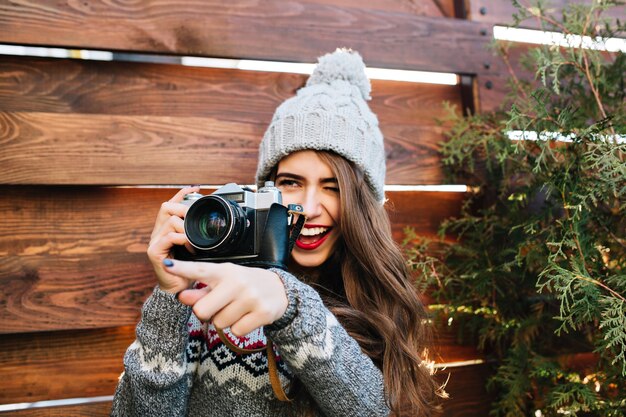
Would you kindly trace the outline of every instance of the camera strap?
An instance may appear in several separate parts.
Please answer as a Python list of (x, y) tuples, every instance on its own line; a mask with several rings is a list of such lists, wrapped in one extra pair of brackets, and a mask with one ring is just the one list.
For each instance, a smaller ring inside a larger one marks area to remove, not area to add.
[(289, 239), (289, 254), (292, 251), (296, 241), (299, 236), (302, 229), (306, 220), (306, 216), (302, 212), (301, 206), (296, 206), (296, 210), (289, 210), (289, 214), (291, 219), (293, 219), (293, 215), (298, 215), (298, 219), (292, 229)]
[(218, 335), (223, 343), (230, 349), (238, 354), (247, 354), (261, 352), (265, 350), (267, 354), (268, 372), (271, 386), (278, 400), (285, 402), (291, 401), (292, 399), (288, 397), (280, 382), (275, 354), (273, 348), (273, 343), (270, 338), (266, 335), (266, 346), (262, 348), (250, 349), (244, 349), (237, 346), (225, 335), (222, 329), (216, 329)]

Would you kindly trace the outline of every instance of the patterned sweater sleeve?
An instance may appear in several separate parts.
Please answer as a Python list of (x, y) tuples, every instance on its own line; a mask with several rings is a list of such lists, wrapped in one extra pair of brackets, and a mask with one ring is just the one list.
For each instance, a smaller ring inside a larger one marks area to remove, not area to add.
[(157, 287), (144, 304), (141, 318), (136, 330), (136, 339), (127, 350), (124, 359), (125, 372), (122, 374), (115, 393), (111, 416), (162, 416), (173, 417), (186, 415), (191, 378), (188, 369), (185, 352), (188, 339), (187, 324), (191, 314), (191, 308), (178, 302), (174, 295), (164, 292)]
[(318, 293), (314, 289), (300, 281), (289, 273), (277, 269), (273, 269), (281, 278), (286, 288), (289, 304), (286, 312), (282, 318), (265, 328), (266, 333), (278, 347), (281, 357), (300, 380), (325, 414), (329, 416), (389, 416), (389, 411), (385, 399), (383, 377), (381, 372), (368, 356), (364, 354), (357, 343), (338, 322), (336, 318), (323, 304)]

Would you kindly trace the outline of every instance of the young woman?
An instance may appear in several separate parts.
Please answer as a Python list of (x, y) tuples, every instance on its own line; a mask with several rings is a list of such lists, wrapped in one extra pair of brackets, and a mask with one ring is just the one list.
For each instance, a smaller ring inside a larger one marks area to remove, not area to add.
[[(399, 412), (401, 405), (413, 415), (427, 416), (432, 412), (438, 388), (424, 362), (428, 337), (425, 312), (410, 282), (410, 276), (400, 252), (392, 239), (388, 218), (383, 206), (385, 166), (383, 140), (376, 117), (367, 106), (370, 88), (361, 57), (353, 51), (339, 50), (322, 58), (304, 88), (278, 108), (261, 144), (256, 183), (273, 180), (281, 191), (284, 204), (302, 204), (306, 221), (291, 255), (289, 271), (253, 268), (229, 263), (192, 262), (169, 258), (173, 246), (188, 244), (182, 225), (188, 207), (181, 203), (185, 194), (199, 189), (191, 187), (182, 190), (160, 208), (148, 250), (159, 284), (144, 305), (135, 341), (125, 355), (125, 371), (116, 390), (112, 416), (148, 415), (153, 416), (387, 416), (390, 411)], [(279, 400), (269, 374), (275, 360), (280, 386), (287, 387), (288, 401)], [(229, 347), (233, 345), (244, 348), (270, 346), (271, 350), (241, 355)], [(217, 329), (226, 329), (221, 337)]]

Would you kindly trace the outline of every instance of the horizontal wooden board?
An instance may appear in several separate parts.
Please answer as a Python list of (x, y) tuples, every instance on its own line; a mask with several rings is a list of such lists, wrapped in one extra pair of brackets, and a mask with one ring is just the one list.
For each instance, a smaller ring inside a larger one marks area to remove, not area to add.
[(0, 158), (0, 177), (3, 184), (164, 184), (225, 183), (231, 181), (250, 183), (254, 181), (260, 139), (265, 127), (258, 124), (231, 122), (208, 118), (187, 117), (150, 116), (85, 115), (49, 113), (0, 113), (0, 123), (5, 127), (0, 144), (5, 148)]
[(139, 316), (139, 307), (156, 283), (152, 270), (144, 253), (124, 253), (117, 254), (57, 256), (52, 255), (12, 256), (3, 257), (4, 263), (0, 271), (0, 283), (3, 287), (3, 291), (0, 295), (0, 316), (3, 322), (0, 328), (0, 333), (9, 333), (55, 329), (86, 328), (96, 328), (129, 324), (136, 321)]
[(505, 106), (510, 106), (510, 100), (508, 98), (512, 92), (512, 88), (509, 84), (511, 78), (508, 74), (491, 72), (493, 73), (476, 76), (477, 95), (479, 96), (479, 106), (481, 112), (489, 112), (502, 110), (508, 108)]
[[(90, 115), (44, 113), (0, 113), (0, 122), (3, 126), (0, 141), (3, 151), (0, 157), (0, 184), (100, 185), (217, 184), (230, 182), (253, 183), (257, 165), (259, 144), (265, 130), (265, 125), (234, 122), (193, 117)], [(443, 127), (393, 124), (384, 127), (385, 149), (387, 156), (387, 184), (441, 184), (444, 180), (438, 147), (443, 138)]]
[[(0, 184), (128, 184), (253, 182), (259, 142), (277, 106), (305, 83), (305, 76), (299, 75), (187, 67), (175, 65), (125, 63), (96, 63), (87, 61), (21, 58), (10, 58), (0, 62), (0, 144), (4, 150), (0, 160)], [(460, 103), (460, 92), (458, 87), (387, 81), (373, 81), (372, 109), (378, 115), (385, 138), (388, 158), (388, 182), (399, 184), (430, 184), (442, 182), (442, 176), (437, 149), (444, 132), (435, 122), (443, 115), (443, 102)]]
[[(0, 62), (0, 111), (8, 112), (74, 113), (137, 116), (207, 117), (239, 122), (268, 124), (278, 104), (295, 95), (297, 89), (303, 87), (308, 76), (300, 74), (199, 67), (180, 65), (114, 61), (108, 62), (84, 60), (4, 56)], [(406, 82), (373, 79), (370, 106), (383, 123), (413, 123), (421, 125), (434, 125), (437, 118), (442, 116), (442, 101), (458, 102), (460, 93), (457, 86)]]
[(201, 56), (274, 60), (300, 62), (314, 62), (316, 57), (341, 46), (359, 50), (371, 66), (462, 73), (476, 73), (481, 68), (487, 39), (480, 35), (481, 23), (415, 14), (415, 6), (408, 11), (368, 7), (364, 2), (295, 1), (231, 2), (211, 1), (195, 2), (175, 1), (155, 4), (146, 0), (134, 2), (132, 6), (110, 2), (88, 3), (58, 3), (50, 0), (36, 3), (0, 2), (0, 42), (35, 45), (56, 45), (70, 48), (133, 51)]
[(390, 12), (410, 13), (417, 16), (450, 17), (454, 16), (454, 0), (423, 0), (419, 2), (407, 2), (403, 0), (369, 0), (365, 6), (361, 0), (314, 0), (307, 2), (322, 5), (332, 5), (353, 8), (365, 8), (373, 10), (380, 10)]
[[(96, 114), (135, 116), (167, 116), (204, 117), (243, 122), (268, 124), (277, 106), (305, 84), (306, 76), (301, 74), (280, 73), (186, 66), (181, 64), (164, 64), (112, 61), (102, 61), (4, 56), (0, 62), (0, 110), (4, 112), (30, 112)], [(379, 90), (386, 89), (383, 83)]]
[[(473, 0), (469, 2), (470, 12), (469, 18), (474, 21), (478, 22), (494, 24), (511, 25), (514, 21), (512, 17), (514, 13), (518, 13), (518, 9), (514, 7), (512, 1), (492, 0)], [(549, 14), (558, 20), (562, 20), (562, 11), (568, 5), (583, 4), (590, 5), (593, 0), (551, 0), (546, 3)], [(622, 23), (626, 20), (626, 9), (623, 5), (615, 6), (608, 9), (603, 15), (606, 18), (614, 21), (618, 17)], [(524, 27), (537, 29), (542, 27), (537, 18), (526, 19), (519, 27)], [(520, 3), (528, 6), (533, 2), (525, 1)]]
[[(123, 357), (126, 350), (135, 338), (133, 325), (124, 327), (92, 330), (80, 330), (4, 335), (0, 340), (0, 378), (3, 382), (0, 392), (0, 404), (9, 404), (57, 399), (95, 397), (105, 396), (113, 394), (120, 375), (123, 371)], [(462, 366), (439, 370), (440, 379), (445, 380), (452, 371), (451, 379), (456, 385), (454, 393), (460, 399), (469, 397), (455, 379), (468, 378)], [(477, 359), (477, 354), (463, 351), (463, 347), (459, 347), (459, 352), (465, 360)], [(485, 383), (479, 379), (483, 376), (479, 373), (470, 379), (472, 383)], [(446, 352), (455, 352), (458, 346), (444, 345)], [(439, 362), (449, 362), (448, 358), (444, 356)], [(50, 382), (53, 375), (54, 383)], [(479, 369), (474, 365), (472, 369)]]
[[(224, 121), (210, 118), (155, 116), (67, 115), (51, 113), (0, 113), (0, 122), (4, 128), (0, 142), (4, 152), (0, 156), (0, 184), (103, 185), (202, 184), (218, 184), (230, 182), (253, 183), (257, 165), (259, 144), (265, 130), (265, 125)], [(384, 128), (387, 163), (387, 182), (393, 184), (438, 184), (444, 181), (438, 149), (443, 136), (442, 127), (393, 124)]]
[[(168, 200), (178, 190), (163, 188), (33, 187), (0, 187), (0, 212), (5, 213), (0, 219), (0, 256), (4, 259), (0, 268), (0, 334), (30, 331), (108, 327), (130, 325), (137, 320), (139, 306), (155, 284), (151, 267), (145, 254), (154, 219), (162, 202)], [(402, 239), (404, 226), (412, 226), (420, 235), (435, 236), (440, 220), (458, 213), (464, 194), (439, 192), (388, 192), (394, 211), (392, 215), (394, 235), (398, 241)]]
[(397, 191), (385, 193), (388, 199), (386, 206), (391, 221), (393, 234), (396, 241), (400, 242), (404, 236), (403, 229), (407, 227), (413, 228), (418, 235), (436, 239), (440, 223), (445, 219), (456, 216), (460, 213), (461, 205), (467, 196), (465, 193), (451, 192)]
[(95, 397), (113, 395), (119, 377), (123, 371), (123, 354), (135, 338), (134, 325), (118, 328), (5, 335), (0, 339), (0, 377), (3, 381), (0, 393), (0, 403), (4, 404), (73, 398)]
[(111, 409), (111, 402), (100, 402), (96, 403), (67, 406), (50, 407), (30, 409), (16, 411), (2, 415), (17, 417), (66, 417), (70, 416), (75, 417), (109, 417)]
[[(440, 400), (440, 413), (434, 414), (441, 417), (481, 417), (489, 415), (490, 405), (491, 399), (485, 389), (486, 383), (492, 371), (488, 364), (473, 365), (453, 368), (440, 371), (435, 375), (440, 384), (445, 384), (445, 388), (448, 398)], [(420, 417), (424, 414), (419, 414), (407, 407), (401, 410), (399, 415), (391, 414), (390, 417)]]
[(492, 368), (490, 364), (486, 363), (481, 364), (451, 368), (438, 372), (438, 377), (441, 382), (447, 381), (445, 389), (450, 398), (442, 402), (443, 414), (444, 417), (466, 417), (489, 416), (490, 404), (493, 398), (487, 391), (486, 386), (487, 381), (492, 374)]
[(347, 7), (363, 8), (393, 12), (409, 13), (419, 16), (446, 17), (454, 17), (455, 11), (454, 0), (423, 0), (419, 2), (409, 2), (402, 0), (370, 0), (364, 5), (362, 1), (356, 0), (313, 0), (317, 4), (323, 4)]

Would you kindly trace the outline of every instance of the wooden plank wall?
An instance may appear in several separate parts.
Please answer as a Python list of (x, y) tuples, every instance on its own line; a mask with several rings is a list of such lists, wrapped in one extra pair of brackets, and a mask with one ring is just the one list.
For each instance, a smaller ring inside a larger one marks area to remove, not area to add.
[[(132, 340), (141, 305), (155, 283), (145, 252), (158, 205), (171, 196), (178, 186), (192, 184), (253, 183), (258, 144), (276, 106), (302, 86), (307, 76), (139, 62), (112, 62), (0, 55), (0, 273), (0, 405), (112, 395), (122, 368), (122, 355)], [(369, 66), (457, 73), (463, 81), (457, 87), (393, 81), (373, 81), (372, 108), (378, 114), (386, 141), (388, 184), (416, 185), (444, 183), (437, 151), (446, 129), (434, 121), (443, 114), (443, 100), (466, 108), (487, 109), (496, 107), (500, 96), (483, 94), (479, 83), (494, 75), (493, 57), (486, 47), (494, 21), (469, 20), (474, 2), (443, 0), (409, 2), (398, 0), (330, 0), (241, 2), (194, 1), (149, 2), (59, 1), (19, 2), (0, 0), (0, 43), (162, 55), (314, 62), (316, 57), (343, 45), (360, 51)], [(451, 332), (439, 336), (439, 353), (451, 397), (444, 407), (444, 416), (487, 416), (488, 400), (484, 387), (489, 365), (470, 362), (481, 358), (471, 347), (457, 345)], [(414, 226), (419, 234), (433, 237), (441, 220), (458, 213), (464, 194), (448, 192), (396, 191), (387, 193), (395, 238), (400, 241), (404, 225)], [(19, 411), (12, 415), (108, 415), (109, 402)], [(499, 4), (497, 0), (475, 0), (480, 3)]]

